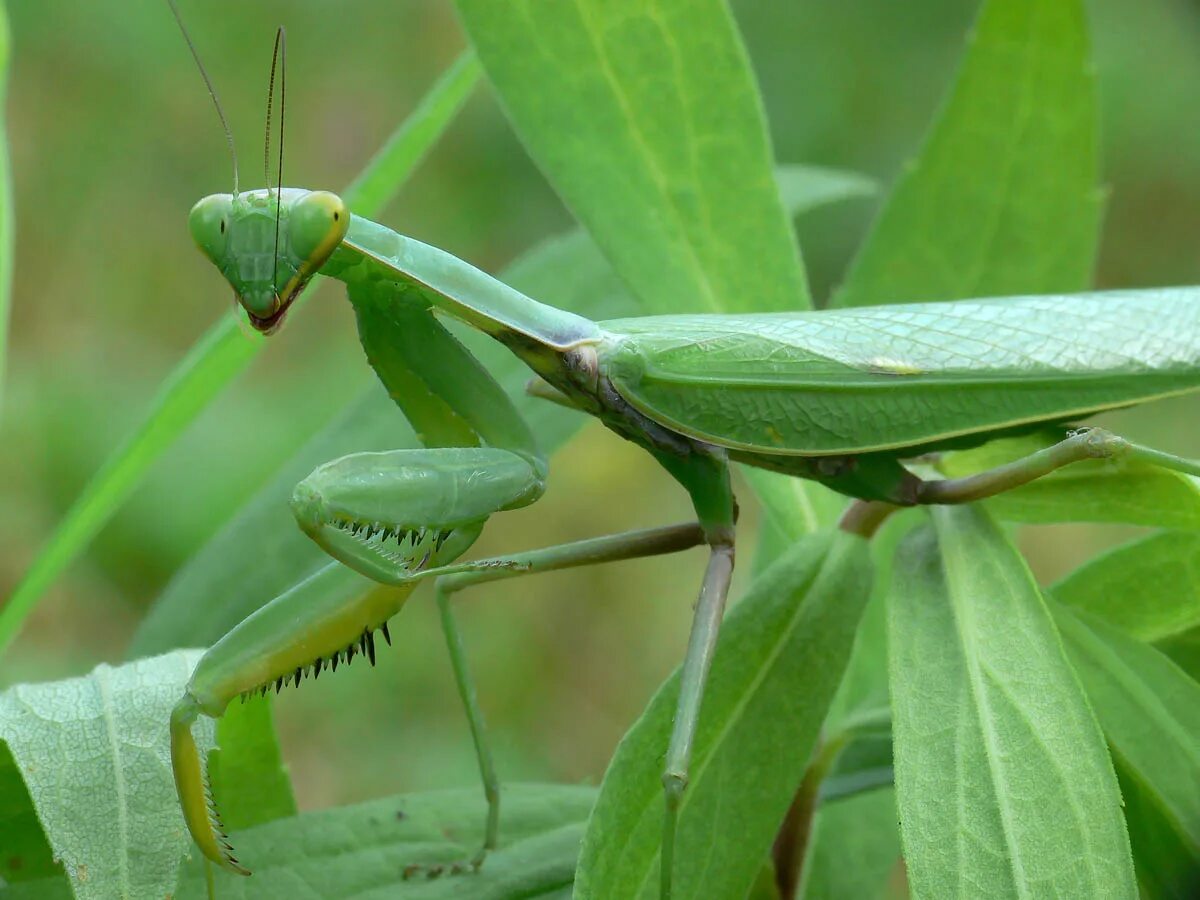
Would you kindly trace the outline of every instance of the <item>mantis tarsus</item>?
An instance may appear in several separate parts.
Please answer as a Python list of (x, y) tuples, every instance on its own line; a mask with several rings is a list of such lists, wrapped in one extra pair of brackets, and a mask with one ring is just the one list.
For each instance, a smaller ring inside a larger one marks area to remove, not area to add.
[[(246, 873), (221, 832), (190, 729), (197, 715), (220, 716), (232, 699), (375, 653), (374, 638), (421, 580), (433, 577), (456, 676), (468, 712), (489, 804), (484, 846), (457, 869), (472, 869), (496, 842), (499, 810), (495, 776), (449, 603), (453, 592), (472, 584), (555, 569), (708, 546), (709, 555), (683, 669), (678, 709), (666, 758), (662, 896), (671, 894), (675, 827), (696, 724), (734, 562), (736, 506), (727, 468), (731, 460), (816, 480), (858, 501), (842, 527), (868, 536), (879, 515), (896, 506), (968, 502), (1014, 487), (1082, 458), (1131, 456), (1198, 475), (1200, 466), (1095, 430), (1074, 432), (1054, 447), (1002, 468), (960, 479), (923, 480), (901, 464), (907, 458), (1200, 388), (1200, 288), (994, 299), (793, 314), (658, 316), (598, 323), (533, 301), (451, 255), (353, 215), (333, 193), (280, 188), (206, 197), (191, 212), (192, 236), (230, 283), (254, 328), (273, 333), (305, 284), (318, 272), (345, 282), (368, 361), (425, 442), (426, 449), (350, 455), (320, 467), (295, 489), (293, 508), (300, 527), (334, 559), (393, 589), (334, 606), (323, 600), (320, 573), (245, 619), (205, 654), (171, 720), (172, 757), (187, 826), (206, 856), (233, 871)], [(692, 497), (697, 522), (470, 562), (459, 562), (492, 514), (532, 503), (542, 494), (548, 469), (532, 434), (497, 384), (433, 313), (451, 316), (504, 344), (541, 379), (539, 391), (588, 414), (653, 455)]]

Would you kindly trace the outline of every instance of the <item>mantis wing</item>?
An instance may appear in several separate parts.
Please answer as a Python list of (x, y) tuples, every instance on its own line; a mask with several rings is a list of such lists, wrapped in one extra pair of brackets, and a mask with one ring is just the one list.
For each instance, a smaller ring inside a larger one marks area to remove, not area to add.
[(688, 436), (733, 449), (783, 456), (821, 456), (919, 447), (923, 450), (966, 436), (1079, 417), (1107, 409), (1200, 389), (1200, 287), (1049, 296), (1038, 296), (860, 308), (795, 314), (666, 316), (605, 321), (601, 366), (621, 395), (646, 416)]

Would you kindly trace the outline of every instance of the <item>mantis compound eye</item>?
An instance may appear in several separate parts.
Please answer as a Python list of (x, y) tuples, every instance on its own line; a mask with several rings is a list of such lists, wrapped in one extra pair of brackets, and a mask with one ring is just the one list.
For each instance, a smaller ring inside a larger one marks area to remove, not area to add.
[(220, 266), (226, 255), (230, 230), (230, 218), (232, 210), (232, 197), (227, 194), (216, 194), (204, 198), (194, 205), (189, 215), (189, 229), (196, 244), (213, 263)]
[(304, 195), (292, 205), (289, 216), (289, 239), (291, 250), (300, 261), (303, 271), (311, 274), (321, 267), (345, 236), (350, 222), (350, 215), (341, 198), (331, 192), (317, 191)]

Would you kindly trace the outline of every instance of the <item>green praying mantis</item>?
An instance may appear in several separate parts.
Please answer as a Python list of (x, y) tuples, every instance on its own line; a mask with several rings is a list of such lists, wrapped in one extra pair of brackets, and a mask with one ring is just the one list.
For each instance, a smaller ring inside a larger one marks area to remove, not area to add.
[[(733, 570), (737, 508), (728, 468), (733, 461), (823, 483), (853, 500), (841, 528), (868, 539), (881, 518), (897, 507), (969, 502), (1009, 490), (1081, 459), (1135, 458), (1196, 475), (1200, 466), (1093, 428), (1070, 432), (1060, 443), (1008, 465), (963, 478), (921, 478), (904, 461), (1111, 409), (1200, 389), (1200, 288), (987, 299), (789, 314), (656, 316), (596, 322), (528, 298), (456, 257), (357, 216), (334, 193), (278, 187), (232, 193), (207, 196), (190, 211), (191, 236), (231, 285), (252, 326), (267, 335), (278, 330), (297, 295), (318, 273), (344, 282), (368, 362), (420, 436), (426, 448), (355, 454), (322, 465), (296, 487), (291, 503), (299, 527), (335, 560), (390, 588), (336, 605), (325, 599), (319, 573), (248, 617), (208, 649), (171, 718), (171, 757), (185, 822), (203, 855), (231, 871), (248, 874), (223, 833), (190, 726), (200, 714), (218, 718), (235, 699), (349, 663), (358, 654), (375, 661), (375, 633), (392, 642), (388, 624), (420, 581), (433, 579), (457, 684), (468, 714), (488, 803), (484, 845), (453, 871), (477, 869), (499, 833), (499, 791), (481, 716), (449, 602), (459, 589), (494, 580), (706, 546), (709, 552), (682, 671), (677, 711), (665, 759), (661, 896), (671, 897), (676, 825), (702, 700)], [(438, 317), (455, 319), (503, 344), (532, 371), (534, 393), (599, 419), (609, 430), (645, 449), (690, 494), (696, 521), (481, 560), (462, 560), (492, 514), (532, 504), (542, 495), (549, 470), (532, 433), (503, 391)]]

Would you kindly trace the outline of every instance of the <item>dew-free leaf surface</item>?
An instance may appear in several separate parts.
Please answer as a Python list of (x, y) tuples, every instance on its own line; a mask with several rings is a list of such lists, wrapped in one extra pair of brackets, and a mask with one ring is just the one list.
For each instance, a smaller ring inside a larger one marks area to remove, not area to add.
[[(101, 664), (87, 676), (50, 683), (17, 685), (0, 695), (0, 736), (28, 787), (28, 794), (55, 857), (60, 860), (76, 897), (109, 900), (168, 896), (175, 882), (181, 857), (190, 843), (176, 796), (170, 765), (168, 726), (171, 709), (180, 698), (198, 653), (190, 650), (138, 661), (115, 668)], [(200, 746), (212, 746), (212, 724), (203, 721), (195, 727)]]
[[(595, 798), (595, 787), (522, 784), (503, 787), (501, 842), (478, 873), (404, 878), (409, 865), (458, 862), (473, 856), (482, 841), (485, 803), (478, 789), (444, 791), (386, 797), (351, 806), (328, 809), (279, 820), (231, 835), (240, 855), (254, 870), (249, 878), (219, 872), (217, 876), (218, 895), (225, 900), (392, 900), (500, 900), (569, 898), (582, 829)], [(184, 868), (177, 896), (181, 900), (206, 897), (202, 867), (195, 859)]]
[(1022, 558), (982, 510), (969, 506), (933, 508), (933, 525), (920, 527), (902, 543), (896, 559), (890, 595), (890, 658), (896, 794), (909, 881), (914, 897), (1006, 898), (1015, 896), (1136, 897), (1133, 868), (1116, 779), (1102, 734), (1069, 662), (1046, 605)]

